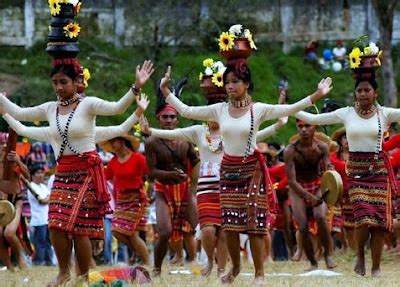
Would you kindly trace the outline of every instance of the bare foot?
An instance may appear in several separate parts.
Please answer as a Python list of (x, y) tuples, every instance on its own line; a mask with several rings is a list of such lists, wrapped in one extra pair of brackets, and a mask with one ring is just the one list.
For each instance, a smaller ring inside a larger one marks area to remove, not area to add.
[(318, 264), (311, 264), (309, 268), (304, 271), (308, 272), (313, 271), (318, 269)]
[(152, 277), (157, 277), (161, 276), (161, 268), (154, 267), (154, 268), (152, 272)]
[(265, 262), (268, 263), (272, 263), (273, 261), (272, 257), (271, 256), (267, 256), (265, 259)]
[(360, 259), (362, 258), (357, 257), (357, 259), (354, 269), (355, 273), (359, 274), (357, 275), (365, 276), (366, 272), (365, 263), (365, 259)]
[(337, 265), (335, 262), (334, 262), (332, 257), (328, 255), (329, 256), (325, 256), (325, 260), (326, 266), (328, 269), (332, 269), (338, 266)]
[(54, 287), (61, 286), (71, 279), (71, 278), (70, 274), (66, 273), (61, 273), (63, 274), (58, 274), (58, 275), (54, 280), (47, 284), (47, 287)]
[(232, 284), (235, 279), (238, 275), (240, 271), (241, 268), (239, 266), (238, 268), (232, 267), (229, 272), (225, 275), (221, 277), (221, 282), (224, 284)]
[(184, 261), (183, 257), (175, 256), (174, 256), (172, 260), (171, 259), (170, 264), (179, 266), (183, 266), (184, 265)]
[(201, 271), (201, 275), (203, 276), (207, 276), (206, 277), (210, 275), (212, 271), (213, 265), (212, 261), (210, 262), (209, 260), (207, 264)]
[(301, 260), (302, 256), (302, 251), (297, 250), (295, 254), (291, 257), (291, 261), (293, 261), (297, 262)]
[(376, 270), (371, 270), (371, 276), (374, 277), (378, 278), (381, 277), (381, 273), (380, 269), (374, 269)]
[(265, 279), (264, 281), (264, 276), (258, 276), (257, 278), (256, 276), (254, 282), (256, 286), (266, 286)]

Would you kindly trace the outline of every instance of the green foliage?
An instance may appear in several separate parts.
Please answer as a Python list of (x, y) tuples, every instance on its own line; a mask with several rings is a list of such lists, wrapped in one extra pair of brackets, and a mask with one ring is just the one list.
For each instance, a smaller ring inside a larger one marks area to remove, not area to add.
[[(292, 103), (314, 92), (321, 78), (329, 76), (333, 78), (333, 89), (329, 97), (346, 105), (352, 103), (352, 94), (354, 90), (354, 84), (349, 69), (335, 74), (333, 71), (321, 72), (317, 66), (303, 62), (303, 52), (301, 48), (296, 48), (290, 53), (286, 55), (281, 52), (281, 47), (268, 44), (258, 45), (259, 50), (252, 55), (249, 61), (252, 73), (255, 88), (252, 94), (254, 100), (274, 104), (278, 101), (278, 84), (281, 77), (287, 74), (289, 81), (289, 102)], [(88, 96), (95, 96), (109, 100), (117, 100), (126, 93), (133, 83), (136, 65), (141, 64), (145, 58), (146, 53), (142, 47), (118, 49), (109, 44), (90, 39), (80, 41), (81, 52), (79, 56), (81, 64), (90, 70), (92, 78), (89, 82), (89, 88), (85, 91)], [(51, 62), (50, 58), (45, 52), (45, 43), (39, 43), (27, 51), (20, 48), (0, 47), (0, 72), (14, 74), (22, 78), (23, 82), (14, 96), (20, 98), (22, 106), (29, 106), (38, 104), (55, 98), (50, 79)], [(156, 63), (157, 69), (152, 79), (142, 90), (150, 96), (151, 104), (146, 114), (152, 126), (157, 126), (157, 121), (155, 117), (156, 83), (165, 73), (165, 62), (173, 65), (172, 76), (177, 80), (189, 74), (189, 83), (184, 89), (181, 100), (190, 105), (203, 105), (207, 102), (199, 86), (198, 74), (203, 70), (202, 61), (209, 56), (217, 60), (220, 56), (214, 51), (218, 49), (216, 43), (209, 51), (184, 47), (171, 47), (163, 48), (161, 54), (161, 63)], [(136, 108), (133, 104), (125, 114), (112, 117), (98, 117), (98, 125), (108, 125), (119, 124)], [(271, 139), (284, 143), (296, 132), (293, 118), (276, 136)], [(196, 122), (191, 120), (181, 118), (179, 126), (187, 126)], [(331, 133), (335, 127), (327, 127), (327, 133)], [(20, 65), (24, 59), (28, 60), (26, 65)], [(318, 108), (322, 109), (323, 101), (318, 103)], [(262, 125), (263, 128), (274, 121)]]

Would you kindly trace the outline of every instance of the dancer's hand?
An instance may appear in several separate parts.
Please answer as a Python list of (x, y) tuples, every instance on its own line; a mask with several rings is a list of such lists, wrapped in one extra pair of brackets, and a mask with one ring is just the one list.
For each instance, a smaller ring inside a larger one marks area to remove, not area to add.
[(161, 80), (160, 85), (160, 89), (164, 96), (164, 97), (168, 97), (168, 96), (171, 92), (168, 86), (168, 85), (171, 80), (171, 66), (168, 66), (167, 71), (164, 76)]
[(279, 93), (278, 104), (285, 104), (286, 102), (286, 89), (282, 87), (279, 87)]
[(7, 112), (4, 107), (0, 105), (0, 114), (3, 115), (6, 113), (7, 113)]
[(137, 64), (136, 71), (135, 82), (135, 86), (137, 89), (141, 89), (153, 73), (154, 71), (153, 67), (153, 63), (149, 60), (145, 60), (142, 66), (138, 65)]
[(7, 160), (11, 162), (16, 162), (14, 163), (20, 164), (22, 163), (19, 156), (17, 155), (15, 151), (10, 151), (7, 156)]
[(140, 96), (136, 96), (137, 109), (136, 109), (135, 113), (138, 118), (140, 118), (144, 112), (147, 108), (149, 104), (149, 101), (147, 95), (143, 93), (141, 93)]
[(140, 127), (142, 133), (146, 135), (151, 135), (151, 131), (150, 126), (146, 117), (145, 116), (141, 116), (139, 119), (139, 123)]
[(319, 82), (317, 90), (311, 97), (312, 102), (315, 103), (321, 98), (328, 94), (331, 91), (332, 87), (332, 80), (330, 77), (326, 77), (328, 78), (323, 79)]

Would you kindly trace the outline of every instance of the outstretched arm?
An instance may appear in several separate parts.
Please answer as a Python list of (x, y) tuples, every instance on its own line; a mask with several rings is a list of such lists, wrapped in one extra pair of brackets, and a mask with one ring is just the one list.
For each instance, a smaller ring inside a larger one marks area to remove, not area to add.
[(5, 93), (0, 93), (0, 105), (4, 111), (4, 113), (8, 113), (16, 119), (22, 121), (47, 121), (47, 110), (49, 102), (42, 104), (38, 106), (30, 107), (26, 107), (22, 108), (7, 98)]
[(256, 141), (258, 142), (262, 141), (267, 138), (272, 136), (273, 135), (281, 128), (286, 125), (287, 121), (288, 121), (288, 117), (282, 117), (284, 118), (279, 118), (277, 122), (276, 123), (265, 128), (257, 132), (256, 137)]
[(90, 113), (97, 115), (111, 115), (120, 114), (126, 111), (126, 110), (133, 101), (135, 97), (139, 96), (139, 91), (150, 77), (154, 71), (152, 62), (145, 60), (141, 68), (139, 64), (136, 68), (136, 74), (135, 85), (119, 100), (115, 102), (111, 102), (103, 100), (99, 98), (91, 97)]
[(217, 113), (216, 108), (218, 104), (214, 105), (206, 106), (192, 107), (194, 106), (188, 106), (182, 102), (176, 97), (173, 95), (168, 87), (168, 85), (171, 79), (171, 67), (169, 66), (165, 75), (161, 80), (160, 85), (160, 89), (166, 99), (166, 102), (172, 105), (178, 112), (181, 116), (197, 120), (208, 121), (214, 121), (218, 122), (217, 117)]
[(342, 108), (328, 113), (318, 114), (313, 114), (305, 112), (302, 111), (295, 114), (294, 117), (295, 117), (306, 122), (310, 124), (319, 125), (326, 125), (343, 123), (342, 114), (345, 110), (347, 108)]
[(50, 141), (49, 128), (48, 126), (44, 127), (29, 127), (24, 125), (20, 122), (18, 121), (8, 114), (3, 114), (3, 118), (9, 125), (18, 135), (27, 137), (35, 140), (48, 142)]

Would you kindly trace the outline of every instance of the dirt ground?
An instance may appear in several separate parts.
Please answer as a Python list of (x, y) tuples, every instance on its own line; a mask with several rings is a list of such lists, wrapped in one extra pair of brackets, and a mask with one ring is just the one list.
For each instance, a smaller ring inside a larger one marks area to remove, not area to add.
[[(389, 287), (400, 286), (400, 256), (385, 252), (382, 262), (382, 276), (379, 278), (371, 278), (369, 270), (371, 263), (368, 259), (367, 268), (368, 272), (364, 278), (357, 275), (352, 271), (354, 260), (354, 255), (349, 253), (335, 256), (335, 260), (339, 266), (333, 271), (342, 274), (337, 276), (314, 276), (310, 277), (300, 276), (308, 266), (307, 262), (274, 262), (265, 265), (266, 277), (266, 282), (267, 286), (290, 286), (321, 287), (325, 286), (334, 287), (351, 287), (355, 286), (372, 287)], [(57, 273), (57, 267), (32, 267), (25, 271), (16, 271), (12, 273), (5, 271), (0, 271), (0, 286), (10, 286), (14, 287), (25, 286), (45, 286)], [(206, 278), (199, 275), (172, 275), (168, 272), (179, 269), (165, 264), (161, 278), (156, 278), (149, 286), (221, 286), (215, 272), (210, 277)], [(248, 263), (244, 263), (244, 268), (232, 286), (254, 286), (252, 266)], [(190, 270), (198, 273), (200, 266), (194, 265), (178, 268), (184, 270)], [(86, 286), (88, 285), (80, 283), (75, 279), (65, 286)], [(321, 269), (325, 269), (325, 264), (321, 261), (319, 264)], [(107, 267), (102, 266), (95, 268), (99, 271)]]

